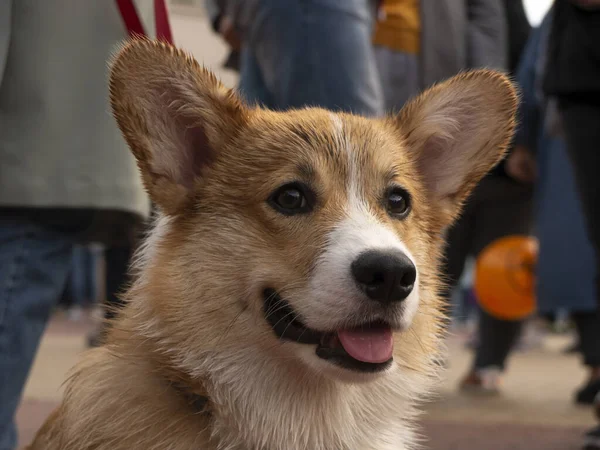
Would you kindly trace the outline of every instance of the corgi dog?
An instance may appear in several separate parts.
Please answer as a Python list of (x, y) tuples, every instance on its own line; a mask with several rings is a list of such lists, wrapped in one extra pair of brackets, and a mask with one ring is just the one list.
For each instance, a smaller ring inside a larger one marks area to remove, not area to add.
[(472, 188), (503, 156), (513, 131), (517, 94), (506, 76), (486, 69), (463, 73), (426, 91), (393, 116), (373, 119), (315, 108), (275, 112), (248, 105), (187, 54), (164, 43), (137, 38), (123, 45), (111, 67), (110, 90), (113, 113), (138, 163), (146, 189), (159, 211), (153, 228), (134, 262), (135, 280), (125, 296), (127, 305), (111, 328), (106, 344), (85, 354), (67, 382), (63, 402), (38, 433), (31, 450), (410, 450), (420, 444), (416, 423), (420, 403), (435, 387), (444, 316), (438, 271), (445, 229), (452, 223)]

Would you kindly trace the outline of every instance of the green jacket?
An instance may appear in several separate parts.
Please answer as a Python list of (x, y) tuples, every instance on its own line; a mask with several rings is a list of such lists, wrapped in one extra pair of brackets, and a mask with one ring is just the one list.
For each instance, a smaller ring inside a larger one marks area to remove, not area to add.
[[(110, 112), (107, 83), (108, 67), (107, 62), (127, 33), (114, 0), (1, 0), (0, 5), (0, 207), (57, 208), (82, 208), (118, 210), (135, 213), (145, 218), (149, 212), (149, 201), (143, 189), (136, 164), (122, 137)], [(148, 33), (153, 33), (153, 0), (136, 0), (136, 7)]]

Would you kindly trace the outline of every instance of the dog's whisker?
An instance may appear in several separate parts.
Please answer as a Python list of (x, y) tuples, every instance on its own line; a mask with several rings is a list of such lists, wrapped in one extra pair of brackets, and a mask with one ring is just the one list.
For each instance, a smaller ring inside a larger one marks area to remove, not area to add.
[(228, 334), (232, 328), (235, 323), (247, 309), (247, 304), (245, 307), (240, 310), (240, 311), (234, 318), (219, 339), (216, 344), (217, 347), (221, 342)]
[(421, 348), (421, 349), (424, 355), (425, 354), (427, 353), (425, 346), (424, 346), (420, 336), (418, 334), (414, 329), (415, 328), (410, 327), (409, 330), (414, 337)]
[[(290, 311), (290, 312), (286, 314), (276, 322), (273, 326), (274, 329), (280, 322), (284, 320), (289, 316), (295, 314), (293, 311)], [(292, 322), (297, 318), (297, 314), (296, 317), (290, 321), (286, 327), (285, 330), (287, 330), (287, 329)], [(284, 331), (285, 332), (281, 334), (283, 334), (286, 332)]]
[(297, 342), (299, 342), (306, 332), (307, 330), (305, 327), (300, 334), (296, 339)]
[(267, 318), (269, 318), (274, 314), (278, 312), (287, 307), (286, 303), (282, 301), (279, 301), (279, 306), (275, 308), (271, 308), (265, 312), (266, 319)]
[[(285, 335), (285, 333), (291, 324), (298, 319), (299, 315), (300, 314), (295, 314), (293, 318), (289, 321), (287, 326), (285, 328), (282, 334), (283, 335)], [(290, 315), (290, 313), (289, 313), (280, 320), (282, 320), (286, 317)], [(303, 332), (304, 333), (305, 329)]]

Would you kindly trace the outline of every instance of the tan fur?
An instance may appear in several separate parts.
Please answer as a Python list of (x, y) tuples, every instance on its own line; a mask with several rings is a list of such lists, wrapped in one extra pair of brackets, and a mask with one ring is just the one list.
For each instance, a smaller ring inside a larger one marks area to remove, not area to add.
[[(376, 120), (312, 109), (276, 113), (246, 106), (189, 56), (166, 45), (143, 40), (128, 43), (117, 56), (111, 73), (111, 97), (115, 116), (139, 164), (148, 191), (162, 212), (136, 262), (137, 279), (126, 296), (128, 303), (104, 347), (87, 352), (68, 380), (64, 401), (38, 435), (30, 450), (395, 450), (416, 448), (414, 424), (418, 404), (430, 391), (438, 374), (432, 361), (440, 348), (441, 312), (438, 271), (443, 229), (455, 218), (468, 192), (502, 155), (512, 133), (516, 96), (510, 82), (501, 75), (486, 70), (461, 75), (428, 91), (404, 109), (398, 117)], [(410, 252), (419, 270), (419, 305), (409, 328), (395, 334), (394, 367), (380, 376), (349, 382), (310, 368), (300, 356), (305, 346), (279, 341), (265, 320), (261, 292), (267, 286), (273, 286), (312, 321), (309, 312), (318, 307), (309, 294), (309, 279), (313, 278), (331, 231), (346, 217), (351, 195), (359, 195), (373, 221), (394, 232)], [(301, 178), (317, 188), (318, 205), (310, 215), (286, 217), (273, 210), (265, 200), (283, 183)], [(381, 193), (392, 179), (412, 193), (412, 213), (402, 221), (390, 218), (380, 203)], [(212, 417), (198, 413), (172, 383), (209, 398)]]

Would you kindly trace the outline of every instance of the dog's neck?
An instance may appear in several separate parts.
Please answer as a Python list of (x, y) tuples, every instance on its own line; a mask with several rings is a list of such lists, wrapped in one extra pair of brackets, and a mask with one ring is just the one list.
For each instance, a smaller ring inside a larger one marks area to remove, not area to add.
[[(358, 449), (379, 450), (400, 450), (411, 448), (416, 440), (413, 421), (416, 413), (414, 398), (421, 398), (431, 383), (422, 372), (396, 368), (377, 380), (360, 384), (351, 384), (329, 378), (312, 370), (296, 357), (286, 356), (287, 352), (274, 352), (271, 343), (230, 347), (223, 344), (219, 348), (198, 353), (178, 355), (174, 349), (183, 348), (148, 309), (133, 311), (129, 307), (126, 316), (138, 313), (134, 328), (123, 322), (120, 328), (130, 328), (130, 335), (120, 337), (117, 329), (112, 336), (140, 358), (151, 360), (152, 371), (168, 382), (173, 397), (183, 398), (192, 415), (198, 418), (198, 432), (215, 443), (215, 448), (230, 450), (354, 450)], [(149, 322), (140, 326), (139, 319), (146, 314)], [(229, 342), (245, 342), (237, 336)]]
[(219, 441), (220, 448), (252, 450), (257, 449), (274, 449), (354, 450), (360, 448), (379, 450), (404, 449), (414, 440), (411, 420), (415, 410), (413, 403), (405, 393), (411, 390), (408, 386), (423, 380), (411, 380), (410, 376), (396, 372), (380, 380), (363, 384), (346, 384), (300, 369), (290, 361), (266, 360), (257, 355), (212, 355), (206, 360), (207, 377), (201, 382), (195, 375), (170, 377), (175, 394), (184, 397), (193, 412), (210, 416), (210, 434)]

